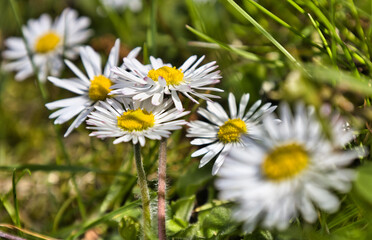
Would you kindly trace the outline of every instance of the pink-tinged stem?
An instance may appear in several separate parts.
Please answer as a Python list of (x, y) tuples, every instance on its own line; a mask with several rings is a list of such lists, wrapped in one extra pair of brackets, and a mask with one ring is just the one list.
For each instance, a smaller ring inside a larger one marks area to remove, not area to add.
[(158, 234), (159, 240), (166, 240), (166, 229), (165, 220), (166, 204), (165, 200), (166, 188), (166, 153), (167, 141), (166, 137), (161, 139), (159, 154), (158, 179)]

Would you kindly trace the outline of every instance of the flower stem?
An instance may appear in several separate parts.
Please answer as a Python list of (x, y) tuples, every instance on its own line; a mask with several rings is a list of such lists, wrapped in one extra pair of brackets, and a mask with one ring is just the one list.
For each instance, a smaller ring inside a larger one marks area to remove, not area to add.
[(135, 144), (134, 145), (134, 149), (135, 161), (137, 170), (138, 178), (138, 184), (140, 188), (142, 202), (143, 222), (143, 233), (144, 239), (148, 239), (147, 235), (150, 234), (151, 228), (151, 223), (150, 204), (149, 191), (148, 189), (146, 176), (143, 165), (141, 157), (140, 147), (139, 143)]
[(166, 190), (166, 154), (167, 140), (166, 138), (162, 138), (161, 140), (159, 152), (158, 181), (158, 234), (159, 240), (166, 240), (166, 227), (165, 220), (166, 204), (165, 200)]

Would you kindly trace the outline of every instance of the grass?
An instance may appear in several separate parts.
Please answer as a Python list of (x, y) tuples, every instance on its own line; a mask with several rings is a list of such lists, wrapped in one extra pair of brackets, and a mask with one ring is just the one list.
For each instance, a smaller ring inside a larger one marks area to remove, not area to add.
[[(305, 102), (319, 109), (326, 104), (339, 111), (361, 133), (350, 146), (363, 146), (367, 149), (372, 149), (370, 124), (372, 120), (371, 101), (372, 52), (371, 1), (335, 0), (309, 1), (292, 0), (282, 1), (223, 0), (211, 2), (159, 0), (155, 1), (144, 0), (142, 11), (135, 13), (129, 10), (119, 11), (105, 7), (100, 1), (81, 0), (77, 1), (60, 1), (44, 0), (28, 1), (0, 1), (0, 52), (5, 50), (4, 39), (21, 34), (17, 22), (39, 17), (44, 12), (56, 17), (66, 7), (74, 8), (91, 19), (94, 34), (88, 43), (106, 57), (116, 37), (121, 38), (121, 57), (136, 46), (143, 46), (143, 59), (152, 54), (178, 67), (191, 55), (206, 55), (206, 61), (217, 61), (223, 77), (218, 87), (224, 89), (219, 102), (227, 108), (227, 92), (232, 92), (239, 97), (244, 93), (251, 93), (252, 100)], [(112, 139), (100, 140), (88, 136), (89, 132), (83, 125), (65, 139), (58, 137), (68, 126), (68, 123), (56, 128), (48, 118), (49, 112), (44, 106), (45, 102), (64, 98), (72, 95), (48, 82), (40, 86), (34, 77), (21, 82), (14, 81), (14, 74), (0, 71), (0, 231), (29, 239), (78, 239), (94, 233), (104, 239), (131, 239), (127, 236), (139, 236), (140, 210), (140, 190), (136, 184), (136, 173), (132, 146), (125, 144), (113, 145)], [(219, 201), (211, 174), (212, 164), (198, 170), (199, 159), (189, 156), (196, 148), (191, 146), (183, 128), (175, 132), (168, 141), (167, 178), (167, 235), (174, 238), (229, 239), (371, 239), (372, 170), (369, 155), (352, 166), (358, 173), (351, 193), (342, 196), (341, 209), (332, 215), (320, 211), (317, 223), (310, 225), (299, 219), (295, 220), (289, 229), (281, 232), (258, 229), (252, 233), (244, 234), (242, 226), (231, 219), (231, 204)], [(156, 205), (158, 142), (150, 141), (141, 150), (150, 192), (151, 204)], [(197, 120), (196, 107), (186, 99), (182, 99), (187, 109), (192, 111), (190, 119)], [(67, 78), (74, 76), (66, 67), (63, 76)], [(13, 13), (11, 3), (18, 14), (19, 21)]]

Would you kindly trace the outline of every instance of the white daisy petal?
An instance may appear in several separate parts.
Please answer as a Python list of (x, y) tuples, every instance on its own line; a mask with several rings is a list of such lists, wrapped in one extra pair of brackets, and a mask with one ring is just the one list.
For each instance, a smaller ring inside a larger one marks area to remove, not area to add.
[[(113, 99), (106, 99), (106, 101), (101, 101), (97, 107), (96, 105), (96, 111), (89, 113), (87, 123), (89, 126), (88, 128), (94, 130), (91, 135), (99, 137), (102, 133), (108, 129), (112, 132), (105, 134), (105, 137), (116, 137), (114, 144), (131, 141), (134, 145), (138, 143), (144, 147), (146, 138), (159, 140), (163, 137), (169, 137), (171, 131), (181, 128), (181, 126), (186, 124), (187, 122), (183, 120), (177, 120), (189, 112), (180, 112), (175, 109), (168, 109), (171, 101), (161, 102), (157, 108), (153, 106), (150, 99), (139, 102), (135, 101), (127, 106), (123, 106), (125, 101), (120, 101), (120, 97)], [(163, 109), (163, 111), (159, 111), (158, 109)]]
[[(247, 138), (242, 138), (243, 144), (238, 148), (231, 148), (230, 154), (220, 157), (224, 154), (227, 147), (232, 145), (227, 145), (215, 162), (215, 169), (219, 177), (216, 182), (216, 186), (219, 190), (221, 199), (232, 200), (236, 202), (237, 206), (233, 213), (235, 219), (243, 222), (244, 231), (253, 231), (259, 222), (265, 228), (283, 230), (287, 228), (294, 217), (301, 215), (304, 220), (311, 223), (317, 220), (317, 209), (331, 213), (336, 211), (341, 204), (333, 191), (338, 191), (344, 193), (350, 190), (352, 181), (355, 176), (354, 170), (346, 168), (360, 151), (353, 149), (346, 151), (333, 147), (341, 145), (334, 144), (322, 134), (314, 111), (310, 109), (306, 112), (304, 106), (297, 106), (293, 116), (288, 105), (282, 104), (280, 108), (281, 123), (278, 122), (272, 111), (272, 107), (267, 104), (261, 107), (256, 102), (245, 116), (249, 120), (261, 119), (263, 115), (267, 114), (260, 129), (260, 141), (249, 145), (245, 142)], [(207, 155), (211, 145), (207, 145), (198, 152)], [(331, 130), (331, 134), (340, 128), (335, 124)], [(196, 124), (189, 124), (193, 128), (193, 132), (197, 132)], [(244, 116), (240, 110), (238, 116)], [(244, 109), (244, 104), (239, 109)], [(217, 170), (222, 161), (222, 166)]]
[(85, 83), (90, 84), (90, 82), (88, 78), (70, 61), (69, 60), (65, 60), (66, 65), (74, 72), (77, 77), (79, 77), (79, 79), (83, 80)]
[[(197, 112), (210, 122), (204, 122), (199, 120), (190, 122), (188, 132), (186, 136), (196, 138), (190, 143), (194, 145), (207, 145), (202, 148), (194, 152), (190, 157), (197, 157), (203, 155), (208, 155), (202, 158), (201, 166), (211, 159), (210, 156), (216, 156), (214, 147), (222, 145), (225, 147), (221, 152), (217, 151), (219, 155), (216, 160), (212, 172), (213, 176), (218, 172), (224, 161), (232, 146), (239, 147), (251, 145), (248, 141), (252, 142), (255, 140), (260, 139), (260, 121), (263, 116), (269, 113), (271, 109), (264, 107), (259, 111), (255, 112), (254, 119), (248, 117), (247, 119), (243, 118), (249, 98), (249, 94), (244, 94), (239, 105), (239, 114), (236, 104), (235, 96), (230, 92), (228, 100), (230, 112), (230, 118), (220, 104), (213, 102), (207, 102), (207, 109), (199, 108)], [(256, 102), (248, 112), (247, 116), (252, 116), (256, 109), (260, 107), (260, 102)], [(269, 106), (272, 104), (268, 104), (264, 106)]]
[(212, 175), (216, 175), (224, 162), (224, 161), (226, 157), (229, 153), (230, 149), (230, 147), (225, 147), (219, 155), (216, 160), (213, 166), (212, 173)]
[[(89, 76), (89, 79), (72, 63), (66, 59), (65, 64), (76, 74), (78, 78), (66, 79), (61, 79), (54, 77), (49, 77), (48, 80), (58, 87), (64, 88), (80, 96), (56, 101), (44, 105), (51, 110), (60, 109), (48, 116), (51, 118), (56, 118), (55, 124), (61, 124), (78, 115), (72, 123), (65, 134), (65, 138), (86, 119), (88, 114), (95, 108), (99, 111), (103, 108), (97, 105), (99, 101), (107, 99), (115, 108), (108, 108), (100, 112), (100, 114), (92, 113), (92, 118), (95, 118), (91, 122), (97, 123), (97, 118), (102, 119), (106, 122), (111, 122), (116, 121), (116, 118), (111, 118), (111, 114), (119, 116), (123, 111), (116, 102), (111, 99), (109, 94), (112, 89), (108, 88), (112, 85), (112, 80), (107, 76), (102, 75), (101, 62), (100, 56), (90, 47), (81, 48), (81, 56), (85, 69)], [(109, 71), (113, 66), (118, 64), (118, 53), (119, 41), (117, 40), (114, 47), (111, 50), (106, 66), (105, 71)], [(106, 130), (97, 133), (97, 136), (101, 138), (107, 135)], [(128, 100), (122, 99), (120, 100), (126, 107)], [(104, 106), (107, 103), (103, 102)], [(70, 17), (75, 17), (71, 15)]]
[(73, 122), (68, 129), (64, 135), (64, 137), (66, 137), (76, 128), (80, 126), (82, 122), (86, 119), (88, 115), (93, 109), (93, 107), (89, 107), (91, 108), (87, 108), (80, 113)]
[(50, 115), (50, 118), (55, 118), (56, 116), (56, 120), (53, 122), (56, 124), (62, 124), (67, 121), (69, 120), (81, 112), (84, 108), (84, 106), (80, 106), (76, 107), (75, 106), (71, 106), (59, 110)]
[(160, 105), (162, 103), (164, 94), (162, 93), (155, 93), (152, 98), (152, 104), (156, 106)]
[(119, 55), (120, 45), (120, 39), (117, 39), (115, 42), (114, 46), (111, 50), (105, 67), (104, 72), (104, 76), (109, 77), (110, 77), (110, 72), (112, 67), (114, 67), (118, 66)]
[(223, 149), (224, 145), (220, 143), (216, 143), (214, 144), (209, 146), (208, 152), (204, 155), (200, 161), (199, 168), (203, 167), (204, 166), (214, 157), (218, 154), (219, 154), (222, 149)]
[(195, 55), (190, 57), (178, 68), (184, 70), (184, 71), (188, 69), (189, 69), (190, 66), (197, 60), (197, 56)]
[(128, 54), (127, 58), (131, 59), (132, 58), (136, 58), (141, 50), (141, 47), (137, 47), (135, 48), (129, 53)]
[(69, 98), (61, 100), (53, 101), (55, 102), (48, 103), (45, 105), (49, 110), (53, 110), (59, 108), (67, 107), (75, 105), (90, 105), (90, 101), (85, 97), (83, 96), (79, 96), (77, 97)]
[(177, 110), (182, 111), (184, 110), (180, 99), (179, 98), (179, 97), (176, 91), (171, 91), (171, 94), (172, 98)]
[(235, 119), (237, 116), (237, 110), (235, 96), (231, 93), (230, 92), (228, 99), (229, 106), (230, 112), (230, 117), (231, 119)]
[[(8, 49), (3, 52), (3, 57), (11, 62), (6, 63), (4, 69), (8, 71), (16, 71), (16, 80), (22, 80), (35, 74), (33, 70), (32, 64), (28, 56), (27, 48), (31, 51), (33, 63), (39, 72), (38, 77), (41, 81), (45, 82), (48, 75), (59, 76), (63, 67), (62, 61), (62, 57), (75, 58), (77, 46), (85, 42), (89, 36), (87, 28), (89, 24), (89, 20), (84, 17), (78, 17), (77, 11), (70, 9), (65, 9), (59, 17), (53, 22), (50, 16), (46, 14), (41, 15), (39, 19), (32, 19), (28, 20), (27, 25), (22, 27), (22, 32), (26, 41), (27, 47), (21, 38), (8, 38), (5, 42)], [(87, 24), (79, 25), (83, 19)], [(71, 53), (64, 56), (63, 53)]]
[(196, 67), (203, 61), (204, 56), (197, 60), (197, 56), (192, 56), (179, 68), (174, 67), (170, 64), (165, 64), (162, 59), (150, 56), (150, 65), (142, 65), (137, 59), (128, 57), (123, 59), (124, 63), (122, 68), (113, 68), (112, 71), (115, 75), (116, 83), (113, 87), (113, 93), (117, 95), (125, 95), (123, 88), (132, 88), (131, 95), (135, 100), (143, 100), (157, 95), (153, 100), (154, 104), (158, 103), (160, 94), (170, 95), (177, 109), (181, 111), (183, 109), (178, 94), (181, 93), (194, 102), (197, 103), (196, 97), (207, 100), (210, 98), (218, 98), (218, 96), (207, 93), (203, 93), (198, 91), (224, 91), (214, 87), (207, 87), (209, 85), (218, 83), (221, 77), (219, 71), (213, 71), (218, 67), (215, 62), (208, 63), (198, 68)]
[(305, 185), (307, 193), (309, 196), (318, 206), (326, 211), (331, 213), (336, 211), (339, 207), (339, 202), (337, 197), (326, 190), (313, 184), (308, 184), (306, 185)]
[(199, 139), (195, 139), (190, 142), (193, 145), (202, 145), (211, 143), (217, 140), (215, 139), (207, 139), (197, 138)]
[(218, 115), (221, 119), (225, 119), (226, 122), (229, 118), (227, 114), (220, 104), (213, 102), (207, 102), (207, 109), (208, 111), (214, 113), (217, 117)]
[(94, 77), (102, 74), (101, 67), (101, 59), (99, 55), (89, 46), (85, 46), (80, 48), (80, 53), (81, 59), (83, 63), (85, 70), (86, 70), (89, 77), (89, 79), (93, 79)]

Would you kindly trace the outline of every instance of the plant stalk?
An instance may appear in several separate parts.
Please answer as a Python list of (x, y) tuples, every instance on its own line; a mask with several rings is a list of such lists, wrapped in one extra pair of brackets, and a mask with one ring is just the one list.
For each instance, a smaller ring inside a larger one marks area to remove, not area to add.
[(138, 184), (140, 188), (142, 204), (142, 208), (143, 228), (143, 233), (144, 239), (148, 239), (147, 235), (150, 234), (151, 228), (151, 221), (150, 204), (149, 191), (148, 189), (146, 176), (143, 165), (141, 157), (140, 147), (139, 143), (135, 144), (134, 145), (134, 150), (135, 160), (138, 177)]
[(166, 193), (166, 154), (167, 140), (166, 138), (162, 138), (161, 140), (159, 152), (158, 174), (158, 234), (159, 240), (166, 240), (166, 225), (165, 221), (166, 211), (166, 203), (165, 199)]

